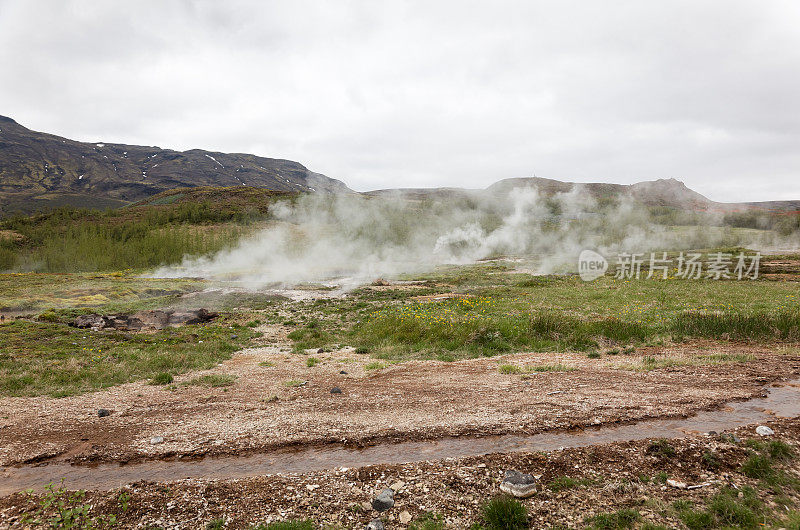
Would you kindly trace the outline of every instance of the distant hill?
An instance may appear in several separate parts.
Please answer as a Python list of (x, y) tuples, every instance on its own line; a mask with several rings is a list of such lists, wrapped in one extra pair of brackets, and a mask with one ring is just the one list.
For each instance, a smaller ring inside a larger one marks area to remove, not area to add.
[[(297, 162), (261, 157), (249, 154), (212, 152), (196, 149), (183, 152), (153, 147), (108, 143), (85, 143), (27, 129), (10, 118), (0, 116), (0, 217), (17, 211), (28, 213), (60, 206), (77, 206), (93, 208), (111, 208), (144, 201), (162, 193), (185, 188), (218, 188), (247, 187), (282, 192), (318, 192), (355, 193), (342, 182), (311, 171)], [(715, 211), (760, 211), (781, 212), (800, 211), (800, 201), (783, 201), (736, 203), (717, 203), (692, 190), (676, 179), (662, 179), (627, 185), (604, 183), (578, 184), (537, 177), (504, 179), (481, 191), (456, 188), (426, 188), (375, 190), (364, 194), (370, 196), (401, 196), (412, 200), (435, 199), (467, 199), (477, 193), (504, 193), (518, 187), (536, 186), (543, 194), (564, 193), (579, 185), (596, 197), (610, 199), (628, 195), (647, 205), (683, 209)], [(206, 191), (198, 195), (184, 191), (157, 199), (189, 201), (218, 192)], [(259, 195), (243, 194), (240, 199), (250, 201)]]
[(544, 195), (569, 192), (577, 186), (599, 199), (614, 199), (624, 196), (629, 196), (646, 205), (700, 211), (718, 211), (722, 212), (745, 211), (795, 212), (800, 210), (800, 201), (776, 201), (737, 203), (722, 203), (713, 201), (687, 187), (684, 183), (673, 178), (641, 182), (629, 185), (606, 183), (573, 183), (538, 177), (504, 178), (483, 190), (452, 188), (412, 188), (375, 190), (366, 194), (373, 196), (401, 196), (413, 200), (432, 199), (445, 200), (449, 198), (467, 198), (473, 195), (485, 193), (505, 194), (516, 188), (535, 187)]
[(0, 214), (18, 211), (29, 212), (55, 206), (113, 207), (144, 199), (161, 192), (177, 188), (201, 186), (247, 186), (285, 192), (352, 192), (344, 183), (309, 170), (299, 163), (287, 160), (266, 158), (248, 154), (211, 152), (198, 149), (181, 152), (162, 148), (100, 142), (85, 143), (27, 129), (10, 118), (0, 116)]

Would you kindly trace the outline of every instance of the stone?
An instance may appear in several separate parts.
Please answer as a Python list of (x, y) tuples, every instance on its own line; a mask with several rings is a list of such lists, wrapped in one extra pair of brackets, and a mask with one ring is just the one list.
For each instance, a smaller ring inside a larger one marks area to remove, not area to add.
[(73, 321), (72, 325), (80, 329), (103, 329), (107, 323), (106, 318), (98, 314), (89, 314), (87, 315), (80, 315)]
[(384, 526), (383, 522), (379, 519), (372, 519), (374, 520), (370, 521), (366, 527), (366, 530), (384, 530)]
[(342, 375), (346, 375), (349, 373), (346, 371), (342, 370), (338, 373)]
[(765, 426), (759, 426), (756, 428), (756, 432), (758, 435), (765, 436), (770, 436), (775, 434), (774, 430), (769, 427)]
[(159, 330), (168, 327), (176, 327), (182, 325), (203, 323), (213, 320), (219, 314), (202, 308), (195, 310), (176, 311), (170, 310), (156, 310), (140, 311), (130, 315), (110, 315), (106, 316), (95, 314), (81, 315), (74, 320), (72, 324), (76, 328), (97, 330), (108, 328), (112, 328), (123, 331), (139, 331), (143, 329), (154, 329)]
[(161, 436), (155, 436), (150, 439), (150, 444), (155, 445), (160, 444), (164, 442), (164, 438)]
[(719, 436), (721, 440), (729, 443), (733, 443), (737, 444), (741, 442), (741, 440), (737, 435), (729, 433), (725, 433)]
[(341, 394), (344, 392), (338, 387), (333, 387), (330, 391), (331, 394)]
[(109, 410), (101, 408), (102, 409), (98, 409), (97, 413), (100, 418), (109, 416), (112, 413)]
[(405, 525), (406, 524), (410, 523), (410, 522), (412, 518), (411, 514), (407, 511), (403, 510), (399, 515), (399, 519), (400, 523)]
[(389, 487), (395, 492), (397, 492), (405, 486), (405, 482), (398, 480)]
[(537, 490), (537, 483), (540, 476), (534, 476), (529, 474), (525, 474), (515, 470), (506, 470), (503, 481), (500, 485), (500, 490), (517, 498), (526, 498), (532, 496)]
[(385, 488), (372, 502), (372, 508), (380, 512), (388, 510), (394, 506), (394, 491), (389, 488)]

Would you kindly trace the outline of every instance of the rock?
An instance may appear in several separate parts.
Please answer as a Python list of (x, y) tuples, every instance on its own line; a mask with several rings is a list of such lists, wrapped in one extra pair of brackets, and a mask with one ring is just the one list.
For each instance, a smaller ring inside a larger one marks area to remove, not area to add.
[(103, 329), (107, 324), (106, 318), (98, 314), (89, 314), (87, 315), (80, 315), (73, 321), (72, 325), (80, 329)]
[(372, 508), (378, 511), (386, 511), (394, 506), (394, 491), (389, 488), (385, 488), (372, 502)]
[(343, 393), (341, 389), (338, 387), (333, 387), (330, 391), (331, 394), (341, 394)]
[(708, 482), (692, 485), (689, 485), (683, 482), (671, 479), (669, 479), (665, 482), (669, 486), (677, 489), (688, 490), (692, 490), (702, 488), (710, 485), (710, 483)]
[(770, 436), (775, 434), (774, 430), (769, 427), (765, 426), (758, 426), (756, 429), (756, 433), (762, 436)]
[(406, 524), (410, 523), (410, 522), (412, 518), (411, 514), (407, 511), (402, 511), (399, 515), (399, 519), (400, 523), (405, 525)]
[(323, 348), (319, 348), (316, 353), (320, 354), (325, 352)]
[(540, 477), (522, 473), (515, 470), (506, 470), (503, 481), (500, 485), (500, 490), (513, 496), (519, 498), (526, 498), (531, 496), (537, 491), (537, 482)]
[(338, 373), (342, 375), (346, 375), (349, 373), (343, 370), (342, 370)]
[(101, 408), (102, 409), (98, 409), (97, 413), (100, 418), (109, 416), (112, 413), (109, 410)]
[(405, 486), (405, 482), (399, 480), (392, 484), (390, 487), (394, 492), (397, 492)]
[(150, 439), (150, 444), (155, 445), (160, 444), (164, 442), (164, 438), (161, 436), (155, 436)]
[(384, 526), (383, 522), (379, 519), (372, 519), (374, 520), (370, 521), (366, 527), (366, 530), (384, 530)]
[(139, 331), (143, 329), (154, 329), (159, 330), (168, 327), (176, 327), (182, 325), (204, 323), (212, 320), (219, 315), (202, 308), (195, 310), (178, 311), (168, 310), (158, 310), (140, 311), (130, 315), (111, 315), (105, 316), (96, 314), (82, 315), (78, 317), (71, 324), (76, 328), (97, 330), (108, 328), (112, 328), (123, 331)]
[(737, 444), (741, 442), (741, 439), (737, 436), (734, 434), (726, 433), (719, 436), (721, 440), (729, 443), (733, 443)]

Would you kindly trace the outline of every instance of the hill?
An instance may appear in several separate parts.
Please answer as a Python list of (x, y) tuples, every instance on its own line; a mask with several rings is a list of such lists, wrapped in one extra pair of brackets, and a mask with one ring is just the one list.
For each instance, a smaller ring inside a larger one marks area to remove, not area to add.
[(100, 208), (119, 206), (147, 198), (161, 192), (178, 188), (201, 186), (245, 186), (287, 192), (351, 192), (342, 182), (311, 171), (299, 163), (287, 160), (268, 158), (248, 154), (211, 152), (198, 149), (179, 151), (154, 147), (99, 142), (88, 143), (30, 130), (10, 118), (0, 116), (0, 214), (17, 211), (30, 212), (57, 206), (74, 206)]

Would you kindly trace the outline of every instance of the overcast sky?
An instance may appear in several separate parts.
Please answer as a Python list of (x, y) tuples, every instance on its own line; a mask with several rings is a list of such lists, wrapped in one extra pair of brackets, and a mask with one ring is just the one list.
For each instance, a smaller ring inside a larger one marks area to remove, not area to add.
[(307, 2), (167, 1), (153, 2), (0, 0), (0, 112), (33, 129), (76, 139), (241, 152), (295, 160), (360, 190), (391, 187), (442, 186), (484, 187), (501, 178), (536, 175), (565, 180), (629, 183), (673, 176), (717, 201), (800, 199), (800, 1), (772, 1), (537, 1)]

